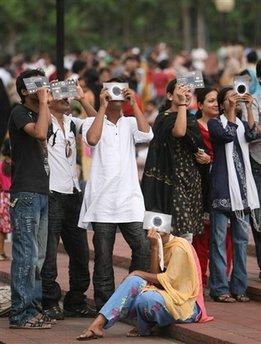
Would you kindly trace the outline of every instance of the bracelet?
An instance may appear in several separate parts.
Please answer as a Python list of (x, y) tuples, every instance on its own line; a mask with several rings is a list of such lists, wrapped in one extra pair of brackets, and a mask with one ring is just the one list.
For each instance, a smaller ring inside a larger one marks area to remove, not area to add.
[(177, 106), (179, 107), (180, 106), (187, 106), (187, 104), (178, 104)]

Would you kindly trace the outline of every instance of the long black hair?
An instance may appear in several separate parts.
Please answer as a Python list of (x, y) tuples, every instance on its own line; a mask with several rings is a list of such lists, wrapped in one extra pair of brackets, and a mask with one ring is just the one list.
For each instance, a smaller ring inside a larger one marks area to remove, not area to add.
[[(203, 104), (204, 102), (206, 97), (210, 92), (215, 91), (218, 93), (217, 89), (216, 89), (212, 87), (208, 86), (206, 87), (201, 89), (197, 89), (195, 93), (197, 100), (197, 105), (198, 103)], [(202, 112), (199, 108), (195, 115), (197, 119), (198, 119), (202, 117)]]
[(218, 94), (218, 95), (217, 99), (219, 108), (219, 112), (222, 113), (223, 109), (222, 110), (222, 106), (225, 100), (226, 96), (229, 91), (233, 90), (233, 87), (232, 86), (228, 86), (223, 88), (222, 88)]
[[(174, 80), (171, 80), (168, 84), (166, 88), (166, 93), (174, 94), (173, 93), (177, 84), (177, 79), (172, 79)], [(164, 112), (168, 110), (171, 106), (172, 105), (172, 101), (167, 98), (166, 97), (164, 104), (160, 107), (159, 112)]]

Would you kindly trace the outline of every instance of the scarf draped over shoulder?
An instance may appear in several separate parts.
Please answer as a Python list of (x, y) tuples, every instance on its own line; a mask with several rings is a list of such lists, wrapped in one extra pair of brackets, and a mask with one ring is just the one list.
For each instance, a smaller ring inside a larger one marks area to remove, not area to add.
[(172, 237), (174, 238), (164, 245), (164, 260), (166, 271), (162, 273), (157, 274), (157, 278), (163, 289), (152, 286), (145, 289), (153, 289), (163, 296), (168, 310), (175, 320), (186, 320), (192, 316), (196, 301), (201, 310), (201, 314), (199, 322), (206, 322), (211, 320), (214, 318), (207, 316), (204, 303), (200, 267), (197, 256), (191, 244), (188, 243), (185, 239), (177, 237)]

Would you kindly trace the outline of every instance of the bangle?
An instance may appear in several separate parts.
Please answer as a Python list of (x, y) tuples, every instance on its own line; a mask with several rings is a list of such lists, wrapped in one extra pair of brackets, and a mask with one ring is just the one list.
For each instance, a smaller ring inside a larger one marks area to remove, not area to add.
[(184, 104), (180, 104), (176, 105), (179, 107), (180, 106), (187, 106), (187, 104), (183, 103)]

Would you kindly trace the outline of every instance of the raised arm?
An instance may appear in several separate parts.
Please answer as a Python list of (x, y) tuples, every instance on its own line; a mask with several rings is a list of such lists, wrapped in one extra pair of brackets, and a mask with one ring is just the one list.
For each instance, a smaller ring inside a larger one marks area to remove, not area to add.
[(77, 83), (76, 89), (77, 88), (78, 97), (76, 97), (76, 100), (78, 100), (82, 106), (86, 113), (87, 117), (93, 117), (97, 115), (97, 112), (93, 107), (87, 100), (81, 86)]
[(37, 139), (42, 141), (46, 140), (49, 123), (50, 113), (48, 106), (48, 102), (50, 95), (50, 91), (46, 88), (38, 88), (37, 93), (39, 101), (39, 109), (38, 118), (36, 123), (29, 123), (24, 126), (23, 130), (29, 135)]
[(87, 143), (91, 146), (96, 146), (99, 141), (101, 137), (103, 126), (105, 113), (108, 105), (109, 98), (109, 94), (107, 90), (102, 90), (100, 96), (100, 107), (96, 117), (95, 118), (91, 126), (87, 132), (86, 137)]
[(172, 129), (172, 136), (176, 138), (184, 137), (186, 135), (187, 127), (187, 103), (186, 94), (188, 91), (188, 87), (183, 85), (176, 85), (176, 86), (174, 90), (173, 97), (175, 103), (178, 108), (178, 112), (176, 120), (174, 125)]
[(158, 274), (161, 273), (159, 264), (158, 249), (158, 236), (155, 230), (151, 228), (148, 232), (148, 240), (150, 241), (151, 249), (151, 258), (150, 273), (138, 270), (132, 272), (130, 275), (137, 276), (138, 276), (144, 279), (150, 283), (156, 286), (160, 286), (161, 285), (157, 277)]
[(243, 100), (246, 107), (247, 115), (247, 122), (250, 129), (252, 129), (254, 127), (255, 123), (255, 121), (253, 113), (253, 100), (254, 100), (251, 94), (246, 93), (243, 97), (242, 95), (242, 100)]
[(151, 260), (150, 271), (152, 274), (156, 274), (160, 272), (159, 259), (158, 239), (158, 236), (156, 231), (152, 229), (151, 228), (148, 232), (148, 233), (147, 237), (150, 242), (151, 250)]

